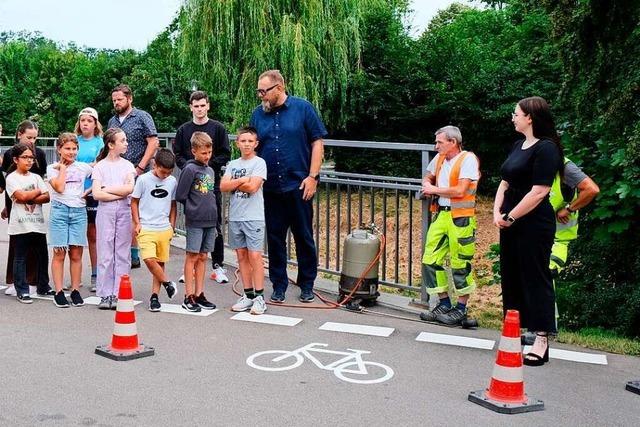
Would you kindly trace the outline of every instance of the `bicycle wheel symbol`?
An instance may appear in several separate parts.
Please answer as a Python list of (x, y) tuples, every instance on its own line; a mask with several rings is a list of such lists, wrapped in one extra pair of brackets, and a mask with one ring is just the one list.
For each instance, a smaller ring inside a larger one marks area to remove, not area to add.
[[(336, 367), (333, 371), (337, 378), (345, 381), (358, 384), (372, 384), (381, 383), (388, 380), (393, 377), (394, 371), (388, 366), (380, 363), (369, 361), (362, 361), (362, 366), (366, 372), (364, 374), (360, 369), (359, 363), (354, 361), (355, 362), (348, 362)], [(368, 378), (363, 380), (363, 376)]]
[(246, 363), (253, 368), (265, 371), (275, 372), (288, 370), (296, 368), (302, 364), (304, 360), (303, 356), (295, 352), (280, 350), (268, 350), (256, 353), (247, 358)]

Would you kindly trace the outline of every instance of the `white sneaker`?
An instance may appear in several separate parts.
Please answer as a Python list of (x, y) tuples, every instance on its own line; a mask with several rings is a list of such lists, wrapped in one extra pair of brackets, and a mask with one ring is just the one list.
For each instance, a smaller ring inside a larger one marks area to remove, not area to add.
[(254, 301), (243, 294), (232, 307), (232, 311), (236, 312), (240, 312), (245, 311), (251, 309), (254, 304)]
[(228, 283), (228, 278), (226, 274), (226, 270), (220, 266), (216, 264), (216, 266), (213, 271), (210, 277), (214, 280), (219, 284)]
[(264, 300), (263, 296), (257, 296), (253, 301), (253, 303), (250, 312), (253, 315), (260, 315), (264, 313), (267, 309), (267, 306)]
[(4, 291), (5, 295), (16, 297), (17, 295), (14, 285), (8, 285), (8, 288)]

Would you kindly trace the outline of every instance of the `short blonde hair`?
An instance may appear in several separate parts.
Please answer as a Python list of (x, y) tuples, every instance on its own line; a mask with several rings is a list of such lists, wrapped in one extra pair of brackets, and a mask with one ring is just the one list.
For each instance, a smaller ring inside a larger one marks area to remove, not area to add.
[(213, 142), (211, 138), (206, 132), (194, 132), (190, 140), (192, 149), (196, 150), (200, 148), (210, 148), (213, 146)]
[(273, 70), (268, 70), (264, 72), (260, 75), (258, 80), (260, 80), (266, 77), (267, 77), (274, 83), (281, 84), (279, 85), (284, 85), (284, 79), (280, 71), (275, 69)]

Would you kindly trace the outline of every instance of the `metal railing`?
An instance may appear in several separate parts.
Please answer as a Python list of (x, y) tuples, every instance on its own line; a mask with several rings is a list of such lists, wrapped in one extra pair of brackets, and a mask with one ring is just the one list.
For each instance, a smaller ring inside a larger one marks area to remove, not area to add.
[[(337, 172), (323, 167), (317, 194), (314, 201), (314, 235), (318, 251), (319, 271), (332, 275), (340, 275), (342, 260), (341, 250), (343, 241), (350, 232), (362, 224), (375, 224), (386, 237), (386, 245), (381, 258), (379, 275), (381, 284), (394, 288), (419, 292), (422, 302), (426, 302), (428, 297), (423, 286), (425, 273), (421, 261), (429, 218), (428, 202), (416, 197), (421, 187), (421, 179)], [(409, 144), (405, 143), (337, 140), (325, 140), (325, 146), (355, 148), (362, 150), (390, 150), (406, 152), (408, 157), (421, 164), (423, 176), (434, 149), (433, 144)], [(159, 137), (161, 146), (170, 148), (174, 133), (160, 133)], [(295, 247), (289, 235), (287, 251), (290, 265), (295, 265)], [(228, 196), (223, 192), (223, 207), (221, 217), (225, 226), (228, 212)], [(51, 147), (42, 147), (46, 153), (48, 163), (57, 161), (55, 150)], [(184, 217), (179, 207), (177, 230), (184, 231)], [(3, 146), (13, 138), (2, 138)], [(226, 225), (222, 230), (227, 238), (228, 231)], [(8, 147), (2, 146), (2, 153)], [(176, 168), (175, 175), (180, 175)]]

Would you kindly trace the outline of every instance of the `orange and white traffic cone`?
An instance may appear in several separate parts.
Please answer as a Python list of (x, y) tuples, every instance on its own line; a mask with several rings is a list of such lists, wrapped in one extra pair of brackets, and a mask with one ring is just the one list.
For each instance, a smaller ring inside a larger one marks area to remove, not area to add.
[(120, 361), (130, 360), (154, 355), (155, 351), (153, 347), (150, 347), (138, 342), (138, 338), (135, 315), (132, 287), (128, 275), (122, 275), (120, 282), (117, 306), (115, 317), (115, 322), (111, 345), (99, 346), (94, 350), (96, 354), (115, 360)]
[(640, 380), (636, 381), (630, 381), (627, 383), (625, 388), (629, 391), (640, 395)]
[(520, 339), (520, 327), (519, 312), (515, 310), (508, 310), (504, 321), (503, 330), (489, 387), (485, 390), (473, 391), (468, 395), (468, 400), (499, 413), (512, 414), (544, 410), (544, 405), (542, 401), (527, 397), (524, 390), (522, 349)]

